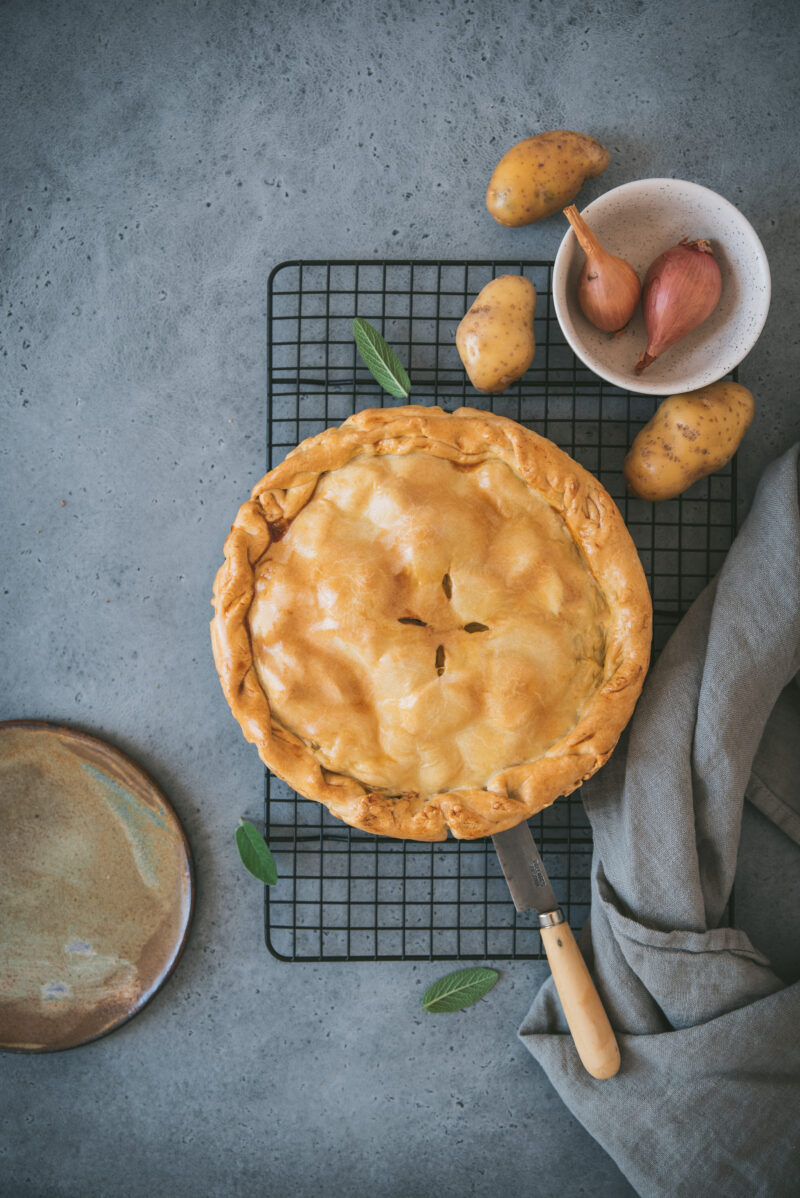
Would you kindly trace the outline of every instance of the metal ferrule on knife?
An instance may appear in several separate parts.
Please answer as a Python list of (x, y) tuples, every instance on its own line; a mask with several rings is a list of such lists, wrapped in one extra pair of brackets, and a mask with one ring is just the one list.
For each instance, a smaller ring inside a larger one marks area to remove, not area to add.
[(553, 910), (548, 912), (538, 912), (538, 921), (540, 928), (553, 927), (565, 922), (565, 916), (561, 908), (558, 907)]

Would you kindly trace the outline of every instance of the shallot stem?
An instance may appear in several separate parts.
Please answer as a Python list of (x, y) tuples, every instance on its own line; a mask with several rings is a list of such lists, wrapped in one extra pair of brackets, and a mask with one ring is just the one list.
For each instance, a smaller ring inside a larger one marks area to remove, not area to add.
[(577, 206), (573, 204), (563, 210), (573, 230), (580, 245), (587, 257), (592, 257), (603, 250), (597, 238), (578, 211)]

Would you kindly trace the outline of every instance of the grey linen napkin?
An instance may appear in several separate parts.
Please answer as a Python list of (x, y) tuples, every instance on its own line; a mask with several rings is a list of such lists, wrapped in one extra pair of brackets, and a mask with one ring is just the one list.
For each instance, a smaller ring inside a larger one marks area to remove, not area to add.
[(761, 481), (753, 506), (718, 575), (691, 607), (652, 670), (625, 739), (606, 767), (586, 786), (585, 804), (594, 832), (591, 919), (581, 941), (621, 1047), (622, 1067), (616, 1079), (595, 1082), (580, 1066), (550, 978), (538, 993), (519, 1034), (574, 1114), (607, 1151), (641, 1195), (777, 1196), (800, 1193), (800, 983), (786, 987), (742, 931), (720, 925), (733, 882), (745, 795), (789, 835), (800, 842), (800, 706), (793, 680), (800, 669), (800, 514), (798, 510), (798, 445), (769, 467)]

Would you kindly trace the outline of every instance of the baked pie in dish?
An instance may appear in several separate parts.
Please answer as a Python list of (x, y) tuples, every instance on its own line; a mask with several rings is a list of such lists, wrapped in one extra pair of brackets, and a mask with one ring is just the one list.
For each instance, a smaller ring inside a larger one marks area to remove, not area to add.
[(506, 418), (465, 407), (449, 415), (435, 407), (411, 406), (363, 411), (300, 445), (258, 483), (234, 520), (214, 587), (213, 650), (224, 693), (245, 735), (273, 773), (347, 823), (375, 834), (426, 841), (487, 836), (515, 825), (579, 786), (607, 760), (632, 712), (648, 666), (651, 634), (651, 600), (635, 546), (611, 497), (594, 477), (550, 441)]

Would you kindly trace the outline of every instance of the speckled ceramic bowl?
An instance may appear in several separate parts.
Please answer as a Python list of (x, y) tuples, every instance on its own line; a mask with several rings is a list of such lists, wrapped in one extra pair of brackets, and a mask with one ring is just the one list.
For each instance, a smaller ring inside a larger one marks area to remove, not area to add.
[(763, 327), (769, 308), (771, 289), (769, 265), (762, 244), (749, 222), (731, 203), (709, 189), (687, 181), (659, 178), (631, 182), (605, 193), (581, 211), (604, 248), (630, 262), (643, 282), (647, 269), (659, 255), (683, 239), (709, 238), (722, 272), (722, 295), (717, 309), (703, 324), (668, 350), (637, 377), (633, 369), (647, 341), (640, 304), (625, 333), (617, 337), (597, 330), (586, 320), (578, 304), (577, 285), (585, 257), (571, 228), (559, 247), (553, 274), (553, 301), (561, 329), (576, 355), (596, 374), (619, 387), (642, 394), (665, 395), (690, 391), (723, 378), (750, 352)]

